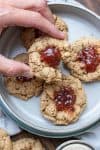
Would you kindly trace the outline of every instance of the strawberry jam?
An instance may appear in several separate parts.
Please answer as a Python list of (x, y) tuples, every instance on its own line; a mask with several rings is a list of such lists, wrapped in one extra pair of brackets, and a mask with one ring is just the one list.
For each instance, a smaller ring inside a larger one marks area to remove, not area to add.
[(97, 53), (95, 47), (93, 47), (89, 46), (89, 47), (82, 49), (81, 53), (80, 51), (78, 55), (78, 60), (84, 63), (86, 65), (84, 67), (87, 72), (88, 73), (96, 71), (97, 66), (100, 64), (100, 55), (98, 54)]
[(68, 111), (66, 110), (74, 111), (74, 105), (76, 100), (76, 96), (73, 89), (70, 87), (61, 87), (59, 91), (55, 91), (54, 94), (54, 100), (56, 104), (56, 107), (58, 111)]
[(28, 78), (23, 76), (19, 76), (15, 78), (17, 79), (15, 80), (22, 82), (28, 82), (32, 80), (32, 78)]
[(54, 47), (48, 47), (43, 51), (41, 53), (41, 61), (43, 61), (49, 65), (51, 67), (55, 68), (60, 64), (61, 56), (59, 49), (57, 49)]

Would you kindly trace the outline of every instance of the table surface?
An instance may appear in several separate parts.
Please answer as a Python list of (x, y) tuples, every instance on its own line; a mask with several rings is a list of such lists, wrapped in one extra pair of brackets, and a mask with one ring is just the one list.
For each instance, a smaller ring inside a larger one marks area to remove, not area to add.
[[(79, 2), (85, 5), (85, 6), (93, 11), (99, 15), (100, 15), (100, 0), (76, 0)], [(50, 149), (55, 150), (56, 147), (63, 142), (69, 139), (48, 139), (42, 138), (42, 142), (43, 140), (44, 142), (48, 147), (48, 150), (52, 150)], [(74, 139), (76, 138), (72, 138), (70, 139)]]
[(100, 0), (76, 0), (79, 2), (83, 4), (90, 9), (99, 15), (100, 15)]

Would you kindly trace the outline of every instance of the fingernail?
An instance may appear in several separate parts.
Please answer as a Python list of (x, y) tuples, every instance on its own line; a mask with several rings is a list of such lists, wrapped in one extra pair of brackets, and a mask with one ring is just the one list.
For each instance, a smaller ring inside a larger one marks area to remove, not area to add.
[(30, 69), (28, 72), (24, 72), (23, 75), (24, 77), (31, 78), (33, 77), (33, 73)]

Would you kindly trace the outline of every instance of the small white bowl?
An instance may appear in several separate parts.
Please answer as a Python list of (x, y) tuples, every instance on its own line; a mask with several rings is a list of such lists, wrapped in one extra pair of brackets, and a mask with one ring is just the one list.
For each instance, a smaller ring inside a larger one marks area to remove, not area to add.
[(69, 140), (71, 141), (67, 141), (63, 143), (56, 148), (56, 150), (96, 150), (94, 148), (85, 142), (78, 140)]

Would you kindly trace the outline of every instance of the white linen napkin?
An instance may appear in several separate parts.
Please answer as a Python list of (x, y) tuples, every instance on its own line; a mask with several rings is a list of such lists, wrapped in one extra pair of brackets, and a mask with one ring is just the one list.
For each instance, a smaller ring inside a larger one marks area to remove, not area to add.
[[(97, 124), (97, 125), (84, 133), (83, 135), (77, 137), (80, 139), (87, 142), (89, 144), (95, 148), (95, 150), (100, 150), (100, 123)], [(9, 134), (10, 135), (15, 135), (15, 134), (20, 132), (21, 130), (14, 121), (13, 121), (3, 113), (1, 107), (0, 109), (0, 128), (2, 128), (6, 130)], [(66, 2), (73, 3), (76, 5), (80, 5), (81, 7), (85, 7), (84, 6), (74, 0), (65, 0)], [(60, 0), (54, 0), (58, 2), (58, 1), (62, 1)], [(50, 1), (54, 1), (52, 0), (47, 0)]]

